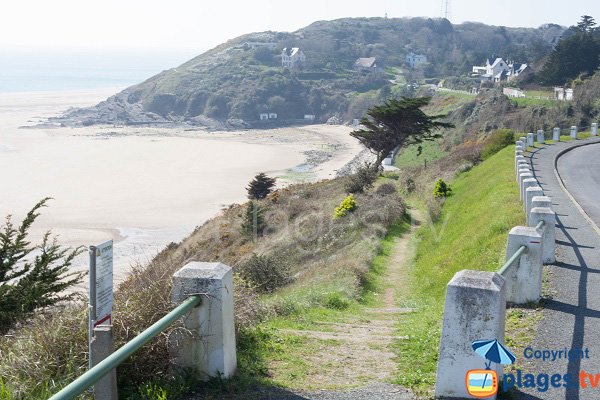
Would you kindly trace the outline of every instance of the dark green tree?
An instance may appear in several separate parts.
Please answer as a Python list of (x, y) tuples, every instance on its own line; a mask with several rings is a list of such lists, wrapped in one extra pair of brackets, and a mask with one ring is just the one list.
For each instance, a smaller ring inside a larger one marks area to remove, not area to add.
[(594, 73), (600, 65), (600, 42), (597, 36), (594, 19), (588, 16), (583, 16), (581, 21), (576, 26), (571, 27), (571, 31), (575, 33), (561, 40), (550, 54), (542, 70), (538, 76), (539, 82), (546, 85), (562, 85), (583, 73), (590, 75)]
[(72, 299), (75, 294), (65, 294), (64, 291), (81, 280), (83, 273), (79, 272), (67, 272), (73, 260), (83, 249), (62, 248), (58, 244), (56, 238), (51, 237), (48, 231), (44, 236), (40, 246), (32, 246), (28, 239), (28, 232), (31, 226), (39, 215), (40, 208), (44, 207), (49, 198), (45, 198), (35, 205), (18, 227), (13, 224), (9, 215), (6, 219), (6, 223), (0, 228), (0, 332), (5, 332), (17, 321), (27, 317), (36, 309), (51, 306), (59, 302)]
[(435, 198), (444, 198), (450, 196), (450, 195), (452, 191), (450, 187), (443, 179), (439, 178), (436, 182), (433, 193)]
[(276, 178), (269, 177), (264, 173), (258, 173), (254, 178), (249, 184), (247, 188), (248, 198), (258, 200), (263, 199), (271, 193), (274, 186), (276, 182)]
[(360, 120), (362, 128), (349, 133), (357, 139), (377, 157), (374, 165), (378, 167), (388, 154), (398, 146), (403, 147), (412, 144), (435, 139), (442, 136), (437, 131), (442, 128), (452, 128), (452, 124), (439, 121), (446, 115), (427, 115), (421, 108), (429, 104), (431, 97), (408, 98), (387, 100), (383, 105), (375, 106), (369, 109), (366, 116)]
[(264, 209), (258, 202), (254, 201), (250, 201), (244, 213), (241, 227), (242, 233), (249, 238), (256, 240), (257, 237), (262, 235), (264, 230), (266, 226), (264, 216)]

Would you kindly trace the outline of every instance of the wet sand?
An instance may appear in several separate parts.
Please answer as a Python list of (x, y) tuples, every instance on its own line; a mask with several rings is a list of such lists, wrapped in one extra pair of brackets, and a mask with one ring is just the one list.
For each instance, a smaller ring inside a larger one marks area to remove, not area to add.
[[(311, 181), (332, 177), (361, 150), (357, 141), (349, 136), (350, 127), (318, 125), (304, 127), (234, 132), (210, 132), (177, 128), (109, 127), (18, 129), (24, 125), (34, 125), (71, 107), (92, 105), (115, 93), (117, 89), (82, 92), (63, 92), (0, 94), (0, 218), (11, 213), (18, 222), (36, 202), (45, 197), (53, 198), (32, 229), (32, 241), (36, 244), (47, 229), (60, 236), (60, 243), (72, 246), (87, 246), (111, 239), (115, 240), (115, 276), (121, 280), (132, 263), (148, 261), (168, 243), (180, 241), (196, 227), (228, 205), (245, 201), (245, 186), (256, 173), (263, 172), (278, 177), (280, 186), (299, 181)], [(87, 268), (86, 256), (80, 256), (75, 268)]]

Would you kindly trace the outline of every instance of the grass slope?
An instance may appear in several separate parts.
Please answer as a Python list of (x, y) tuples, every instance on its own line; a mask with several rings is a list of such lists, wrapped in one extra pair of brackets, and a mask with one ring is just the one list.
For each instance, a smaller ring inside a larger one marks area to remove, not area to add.
[(404, 300), (404, 306), (417, 307), (418, 311), (402, 318), (399, 327), (399, 335), (408, 335), (410, 340), (396, 342), (399, 368), (395, 382), (412, 388), (421, 393), (428, 392), (434, 383), (439, 346), (443, 308), (446, 285), (457, 271), (468, 269), (493, 271), (499, 268), (503, 261), (508, 231), (514, 226), (524, 224), (524, 214), (520, 205), (517, 186), (514, 179), (513, 147), (509, 146), (473, 169), (459, 176), (452, 184), (453, 195), (446, 200), (440, 219), (434, 224), (424, 223), (417, 233), (419, 241), (414, 264), (409, 270), (409, 292)]

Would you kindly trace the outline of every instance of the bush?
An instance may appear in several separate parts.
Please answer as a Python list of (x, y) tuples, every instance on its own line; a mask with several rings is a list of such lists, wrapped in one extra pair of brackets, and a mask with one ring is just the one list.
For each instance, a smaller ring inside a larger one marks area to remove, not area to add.
[(486, 141), (485, 141), (481, 156), (484, 160), (490, 157), (509, 145), (514, 144), (515, 140), (514, 131), (510, 129), (499, 129), (492, 133)]
[(376, 193), (380, 195), (386, 195), (393, 194), (397, 192), (397, 189), (395, 185), (391, 183), (383, 183), (377, 188)]
[(268, 293), (272, 292), (278, 288), (287, 284), (291, 281), (290, 272), (290, 267), (285, 258), (279, 255), (261, 255), (253, 254), (249, 259), (240, 265), (238, 270), (241, 277), (246, 280), (252, 283), (257, 290), (264, 293)]
[(254, 178), (249, 184), (247, 188), (248, 198), (252, 200), (258, 200), (263, 199), (269, 195), (272, 191), (272, 189), (275, 185), (276, 179), (269, 177), (264, 173), (258, 173)]
[(451, 193), (451, 189), (450, 187), (443, 179), (439, 178), (436, 182), (434, 189), (433, 194), (435, 198), (443, 198), (448, 197)]
[(380, 168), (374, 165), (373, 163), (366, 162), (358, 167), (355, 173), (347, 177), (347, 181), (345, 185), (345, 190), (349, 193), (362, 193), (366, 190), (370, 189), (373, 185), (373, 184), (379, 176), (380, 172)]
[[(72, 299), (74, 294), (64, 294), (65, 290), (80, 281), (83, 275), (79, 272), (67, 272), (74, 258), (84, 250), (80, 248), (73, 250), (68, 248), (62, 249), (58, 244), (56, 238), (50, 238), (50, 232), (45, 233), (41, 246), (32, 246), (27, 240), (29, 229), (39, 215), (38, 210), (43, 207), (50, 198), (46, 198), (35, 205), (22, 222), (19, 227), (15, 227), (8, 216), (5, 223), (0, 232), (0, 332), (5, 332), (17, 321), (31, 315), (35, 309), (52, 306), (59, 302)], [(34, 257), (30, 257), (34, 251), (40, 252)]]
[(348, 212), (351, 212), (355, 210), (357, 206), (356, 207), (356, 202), (353, 195), (351, 194), (350, 194), (341, 202), (339, 206), (335, 208), (333, 216), (334, 219), (340, 218), (346, 216)]

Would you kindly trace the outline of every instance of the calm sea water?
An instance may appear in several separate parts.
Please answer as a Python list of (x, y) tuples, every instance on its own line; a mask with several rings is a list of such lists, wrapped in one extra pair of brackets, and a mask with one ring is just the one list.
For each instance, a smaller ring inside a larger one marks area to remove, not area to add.
[(202, 52), (198, 51), (132, 50), (42, 49), (0, 49), (0, 92), (54, 91), (59, 90), (79, 90), (114, 87), (123, 87), (138, 83), (166, 69), (175, 67)]

